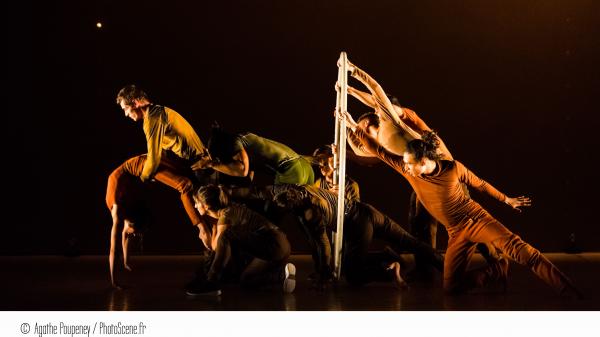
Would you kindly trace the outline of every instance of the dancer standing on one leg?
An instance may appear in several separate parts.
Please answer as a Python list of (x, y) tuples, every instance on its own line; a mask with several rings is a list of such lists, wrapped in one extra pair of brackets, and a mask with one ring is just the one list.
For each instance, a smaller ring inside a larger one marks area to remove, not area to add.
[(236, 248), (243, 252), (252, 256), (253, 258), (241, 274), (241, 286), (256, 287), (282, 282), (284, 292), (292, 292), (295, 287), (295, 266), (287, 261), (291, 252), (291, 248), (286, 236), (281, 230), (261, 215), (240, 204), (230, 203), (229, 198), (220, 186), (208, 185), (200, 188), (194, 197), (199, 213), (217, 219), (216, 234), (212, 239), (212, 246), (216, 251), (205, 282), (191, 283), (186, 292), (191, 295), (200, 295), (204, 294), (217, 295), (221, 293), (221, 280), (224, 270), (232, 260), (232, 249)]
[(406, 178), (429, 213), (445, 226), (449, 234), (449, 240), (444, 263), (444, 290), (453, 293), (484, 285), (494, 280), (505, 279), (509, 264), (504, 258), (484, 268), (466, 271), (477, 243), (488, 243), (501, 250), (518, 263), (529, 267), (534, 273), (560, 294), (579, 294), (567, 277), (536, 249), (522, 240), (494, 218), (477, 203), (465, 195), (461, 182), (516, 209), (531, 205), (531, 200), (523, 196), (515, 198), (508, 197), (474, 174), (459, 162), (440, 159), (439, 142), (434, 134), (427, 135), (422, 139), (409, 142), (403, 155), (396, 155), (379, 144), (360, 129), (349, 114), (345, 113), (347, 125), (353, 132), (349, 135)]

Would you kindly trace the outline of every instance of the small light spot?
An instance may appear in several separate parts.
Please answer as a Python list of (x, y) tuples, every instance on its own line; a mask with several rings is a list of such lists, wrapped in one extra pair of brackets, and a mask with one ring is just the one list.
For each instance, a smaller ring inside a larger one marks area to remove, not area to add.
[(101, 22), (97, 22), (96, 25), (97, 28), (102, 28), (102, 23)]

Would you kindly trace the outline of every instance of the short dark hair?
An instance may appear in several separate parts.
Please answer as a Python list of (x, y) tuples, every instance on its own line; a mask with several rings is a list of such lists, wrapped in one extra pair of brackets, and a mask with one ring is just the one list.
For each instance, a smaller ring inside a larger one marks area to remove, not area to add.
[(148, 96), (142, 89), (135, 85), (131, 84), (124, 87), (118, 92), (116, 99), (116, 104), (121, 104), (122, 101), (127, 105), (133, 105), (135, 100), (142, 100), (144, 99), (150, 101)]
[(332, 146), (328, 144), (327, 145), (323, 145), (314, 150), (312, 156), (314, 160), (314, 164), (321, 166), (323, 166), (327, 165), (327, 162), (329, 158), (334, 156)]
[(208, 209), (214, 211), (218, 211), (227, 207), (230, 205), (229, 197), (221, 185), (210, 184), (200, 187), (194, 195), (194, 199), (196, 202), (200, 202), (206, 205)]
[(235, 155), (239, 150), (236, 145), (238, 138), (222, 129), (218, 122), (214, 121), (211, 127), (211, 134), (209, 139), (207, 143), (207, 147), (209, 152), (213, 159), (217, 159), (223, 163), (228, 163), (232, 162)]
[(360, 123), (362, 120), (367, 119), (370, 126), (371, 125), (377, 127), (381, 126), (380, 125), (380, 120), (378, 115), (374, 112), (368, 112), (363, 114), (357, 119), (357, 123)]
[(409, 142), (408, 141), (406, 152), (413, 154), (416, 160), (419, 161), (423, 158), (426, 158), (432, 160), (438, 160), (442, 158), (442, 156), (438, 150), (440, 143), (439, 139), (435, 131), (430, 131), (422, 135), (422, 139), (415, 139)]
[(300, 206), (304, 204), (305, 200), (308, 195), (304, 187), (295, 185), (287, 185), (283, 188), (274, 195), (273, 200), (277, 206), (284, 208), (295, 208)]

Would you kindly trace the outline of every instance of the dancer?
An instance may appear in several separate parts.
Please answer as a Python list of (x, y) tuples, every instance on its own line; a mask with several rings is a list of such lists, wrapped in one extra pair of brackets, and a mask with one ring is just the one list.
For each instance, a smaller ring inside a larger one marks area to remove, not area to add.
[[(413, 110), (406, 108), (400, 107), (397, 98), (387, 95), (379, 83), (374, 80), (371, 76), (350, 62), (349, 60), (347, 68), (351, 75), (365, 85), (371, 94), (363, 92), (348, 85), (348, 93), (366, 105), (375, 110), (373, 112), (364, 114), (358, 121), (359, 126), (367, 133), (378, 141), (378, 143), (393, 153), (402, 155), (408, 142), (414, 139), (420, 139), (421, 135), (432, 130)], [(376, 155), (361, 147), (361, 144), (357, 144), (349, 140), (349, 144), (352, 148), (355, 154), (370, 157)], [(451, 160), (452, 156), (441, 139), (439, 150), (443, 158)], [(338, 84), (335, 90), (339, 90)]]
[[(318, 165), (321, 176), (315, 180), (314, 186), (337, 193), (337, 187), (333, 181), (334, 167), (334, 156), (333, 154), (334, 150), (332, 145), (324, 145), (314, 150), (313, 155), (312, 155), (317, 165)], [(358, 183), (350, 177), (346, 175), (345, 184), (345, 199), (349, 201), (360, 201), (360, 192)]]
[[(393, 153), (401, 155), (405, 151), (406, 143), (414, 139), (419, 139), (423, 134), (433, 131), (413, 110), (401, 107), (397, 99), (386, 94), (381, 85), (368, 74), (350, 62), (348, 62), (348, 69), (353, 77), (357, 79), (366, 86), (370, 93), (364, 92), (348, 85), (348, 93), (375, 111), (362, 115), (357, 122), (360, 128), (378, 141), (378, 143)], [(408, 225), (413, 235), (436, 248), (437, 223), (422, 206), (412, 190), (409, 207)], [(347, 141), (357, 156), (371, 157), (375, 156), (359, 144), (356, 144), (350, 136)], [(452, 160), (452, 156), (440, 138), (440, 153), (444, 159)], [(339, 90), (337, 84), (335, 90)], [(466, 186), (464, 191), (468, 193)]]
[(238, 134), (233, 144), (234, 148), (229, 152), (233, 154), (231, 157), (225, 156), (221, 157), (215, 153), (215, 158), (204, 157), (204, 159), (193, 165), (193, 169), (210, 168), (228, 175), (240, 177), (247, 177), (254, 170), (258, 168), (264, 169), (271, 174), (275, 176), (274, 184), (314, 184), (314, 173), (310, 164), (305, 158), (298, 154), (289, 147), (283, 144), (251, 133)]
[(291, 252), (291, 248), (285, 234), (264, 217), (241, 204), (231, 203), (227, 195), (220, 186), (212, 185), (207, 185), (200, 188), (194, 196), (195, 205), (200, 214), (209, 216), (218, 220), (216, 227), (216, 235), (212, 237), (212, 247), (216, 251), (205, 281), (190, 284), (187, 288), (187, 293), (191, 295), (219, 295), (221, 291), (221, 280), (224, 270), (232, 260), (232, 249), (237, 249), (253, 257), (251, 261), (245, 268), (241, 275), (242, 286), (251, 287), (257, 287), (283, 281), (283, 292), (292, 292), (295, 287), (295, 277), (296, 267), (291, 263), (286, 263)]
[[(405, 152), (406, 143), (433, 131), (413, 110), (401, 106), (396, 98), (386, 94), (380, 84), (367, 73), (355, 65), (348, 61), (348, 69), (353, 77), (357, 79), (366, 86), (370, 93), (363, 92), (348, 85), (348, 93), (375, 111), (367, 113), (360, 117), (357, 122), (358, 127), (375, 139), (382, 146), (394, 154), (401, 155)], [(410, 196), (408, 223), (411, 233), (420, 240), (427, 243), (436, 248), (436, 241), (438, 222), (428, 213), (426, 209), (418, 199), (413, 189)], [(493, 261), (501, 258), (501, 253), (492, 246), (482, 243), (478, 245), (478, 250), (487, 261)], [(361, 144), (357, 144), (352, 137), (348, 137), (348, 142), (356, 155), (371, 157), (376, 155), (367, 150)], [(442, 139), (438, 137), (439, 144), (438, 153), (441, 159), (453, 160), (452, 155)], [(461, 184), (466, 197), (470, 197), (467, 185)], [(417, 267), (424, 272), (421, 261), (417, 260)], [(339, 90), (337, 84), (335, 90)]]
[(495, 219), (476, 202), (465, 195), (461, 182), (484, 193), (518, 210), (531, 204), (531, 199), (524, 196), (513, 198), (505, 195), (467, 169), (463, 164), (455, 160), (444, 160), (439, 153), (439, 141), (433, 133), (425, 134), (422, 139), (417, 139), (409, 142), (403, 155), (396, 155), (379, 144), (360, 129), (347, 111), (343, 117), (351, 131), (350, 136), (356, 141), (406, 178), (429, 213), (444, 225), (449, 234), (448, 246), (444, 261), (444, 290), (450, 293), (458, 293), (472, 288), (484, 286), (494, 280), (506, 281), (509, 263), (503, 258), (483, 268), (467, 271), (468, 266), (477, 243), (487, 243), (499, 249), (518, 263), (527, 266), (539, 277), (561, 295), (581, 296), (568, 278), (535, 248), (525, 242)]
[[(129, 238), (139, 236), (139, 225), (135, 225), (141, 213), (137, 211), (141, 198), (141, 184), (138, 179), (142, 172), (147, 159), (147, 155), (140, 155), (129, 159), (122, 164), (111, 173), (108, 179), (106, 198), (106, 204), (111, 213), (112, 219), (109, 259), (111, 282), (113, 286), (119, 287), (115, 275), (115, 262), (117, 241), (120, 229), (124, 265), (126, 270), (131, 270), (128, 263), (128, 254)], [(154, 177), (158, 181), (176, 190), (180, 193), (183, 206), (192, 224), (199, 229), (199, 237), (207, 249), (211, 249), (210, 240), (211, 234), (206, 220), (202, 218), (194, 207), (193, 196), (193, 184), (190, 178), (172, 160), (162, 157)], [(188, 170), (190, 175), (192, 170)]]
[(147, 146), (147, 159), (139, 177), (143, 182), (152, 179), (158, 169), (164, 151), (169, 151), (185, 161), (188, 167), (202, 159), (210, 158), (204, 145), (190, 124), (177, 112), (167, 107), (153, 104), (146, 93), (135, 85), (128, 85), (120, 90), (116, 99), (117, 104), (123, 109), (125, 116), (130, 118), (136, 122), (143, 121), (143, 129), (146, 136)]
[[(400, 275), (400, 263), (388, 263), (382, 266), (380, 261), (369, 260), (368, 249), (374, 237), (386, 241), (398, 250), (406, 250), (421, 256), (441, 271), (444, 259), (429, 246), (417, 240), (391, 219), (370, 205), (359, 201), (350, 201), (345, 204), (343, 259), (343, 273), (347, 281), (352, 284), (359, 285), (378, 280), (392, 279), (399, 285), (404, 285), (404, 281)], [(276, 187), (273, 199), (280, 207), (290, 209), (301, 219), (310, 243), (316, 257), (315, 266), (319, 277), (316, 281), (318, 288), (331, 279), (332, 271), (330, 264), (331, 260), (331, 250), (327, 230), (333, 230), (336, 221), (337, 195), (329, 191), (311, 186), (280, 185)], [(387, 272), (391, 269), (393, 273)]]

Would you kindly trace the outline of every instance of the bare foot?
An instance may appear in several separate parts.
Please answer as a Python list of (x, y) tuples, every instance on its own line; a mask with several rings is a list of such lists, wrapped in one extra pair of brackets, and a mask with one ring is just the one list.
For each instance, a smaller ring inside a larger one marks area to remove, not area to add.
[(394, 282), (397, 288), (400, 289), (407, 289), (408, 285), (401, 275), (401, 267), (399, 262), (393, 262), (388, 266), (387, 270), (391, 270), (394, 274)]

